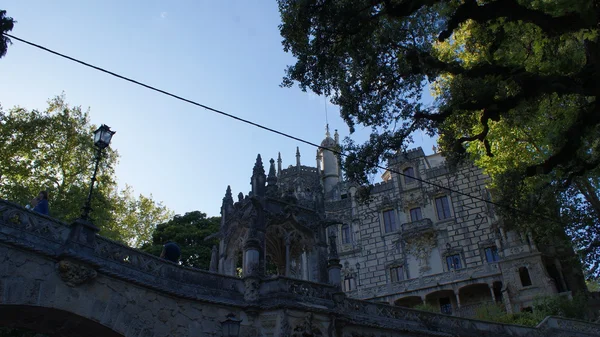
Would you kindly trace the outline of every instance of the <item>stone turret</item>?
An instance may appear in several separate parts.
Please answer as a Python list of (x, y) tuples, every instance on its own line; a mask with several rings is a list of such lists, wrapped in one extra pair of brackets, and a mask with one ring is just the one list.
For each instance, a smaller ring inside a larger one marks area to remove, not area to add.
[(340, 178), (339, 162), (338, 155), (332, 151), (338, 151), (339, 147), (335, 140), (331, 137), (328, 125), (326, 127), (326, 137), (321, 143), (321, 147), (317, 151), (317, 158), (321, 160), (319, 164), (321, 171), (321, 177), (325, 194), (327, 196), (339, 182)]

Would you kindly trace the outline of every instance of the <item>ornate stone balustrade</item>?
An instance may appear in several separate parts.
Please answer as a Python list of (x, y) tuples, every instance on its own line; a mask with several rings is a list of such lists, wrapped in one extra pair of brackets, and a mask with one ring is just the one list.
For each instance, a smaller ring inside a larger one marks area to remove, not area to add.
[(127, 281), (186, 298), (242, 305), (243, 301), (244, 285), (240, 279), (197, 269), (178, 266), (171, 262), (97, 235), (92, 237), (92, 241), (82, 244), (76, 241), (82, 236), (71, 234), (76, 228), (49, 217), (34, 212), (12, 203), (0, 199), (0, 241), (46, 255), (61, 261), (65, 259), (73, 260), (89, 266), (102, 273)]
[(29, 237), (35, 241), (40, 240), (45, 241), (49, 241), (53, 243), (62, 243), (66, 241), (70, 231), (70, 226), (50, 217), (35, 213), (19, 205), (9, 202), (0, 199), (0, 219), (2, 226), (5, 226), (5, 233), (23, 237), (23, 233), (32, 234), (35, 238)]
[(366, 289), (361, 289), (350, 292), (350, 296), (354, 296), (364, 298), (372, 298), (383, 297), (401, 292), (407, 292), (447, 285), (454, 283), (467, 282), (472, 278), (480, 278), (499, 275), (501, 273), (497, 263), (492, 263), (468, 268), (464, 268), (459, 270), (423, 276), (418, 278), (411, 279)]
[(432, 220), (428, 218), (424, 218), (424, 219), (419, 220), (402, 224), (401, 229), (402, 227), (402, 234), (405, 235), (410, 235), (414, 234), (431, 229), (433, 229), (433, 224)]
[(262, 282), (259, 290), (261, 297), (266, 297), (291, 300), (294, 299), (302, 301), (331, 307), (333, 304), (334, 295), (340, 291), (337, 288), (329, 285), (280, 276), (275, 278), (269, 279)]

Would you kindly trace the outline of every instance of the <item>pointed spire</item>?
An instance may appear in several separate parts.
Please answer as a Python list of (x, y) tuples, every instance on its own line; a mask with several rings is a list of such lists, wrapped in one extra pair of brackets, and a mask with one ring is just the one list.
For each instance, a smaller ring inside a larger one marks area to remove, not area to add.
[(233, 206), (233, 201), (231, 189), (229, 185), (228, 184), (226, 191), (225, 196), (222, 200), (222, 205), (221, 214), (223, 215), (225, 211), (226, 212), (229, 207)]
[(277, 183), (277, 179), (275, 169), (275, 163), (274, 159), (270, 159), (270, 167), (267, 179), (268, 186), (275, 186)]
[(329, 125), (327, 123), (326, 126), (326, 137), (330, 137)]
[(264, 196), (265, 189), (266, 177), (265, 172), (260, 154), (258, 154), (253, 170), (253, 174), (251, 178), (252, 196)]
[(300, 160), (300, 154), (299, 147), (297, 147), (296, 154), (296, 165), (299, 167), (301, 165)]
[(282, 161), (280, 152), (278, 152), (277, 169), (277, 176), (279, 179), (282, 169)]
[(339, 145), (340, 144), (339, 141), (339, 136), (338, 131), (339, 130), (335, 129), (334, 136), (335, 143)]
[(264, 169), (261, 156), (262, 155), (258, 154), (253, 170), (253, 176), (256, 175), (263, 174), (263, 176), (265, 172)]

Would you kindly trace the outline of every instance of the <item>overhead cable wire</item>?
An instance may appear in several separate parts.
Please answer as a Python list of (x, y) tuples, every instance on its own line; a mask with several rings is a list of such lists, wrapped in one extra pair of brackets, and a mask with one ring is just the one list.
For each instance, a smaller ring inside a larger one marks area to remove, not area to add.
[[(1, 33), (5, 36), (69, 60), (110, 75), (157, 92), (176, 99), (205, 109), (224, 116), (259, 128), (279, 135), (323, 150), (328, 150), (340, 156), (348, 157), (349, 155), (336, 150), (321, 146), (317, 144), (289, 134), (234, 115), (183, 97), (141, 82), (72, 57), (61, 53), (40, 45), (17, 37), (7, 33)], [(503, 208), (529, 216), (538, 217), (564, 225), (562, 222), (547, 216), (533, 213), (516, 208), (509, 205), (505, 205), (460, 191), (416, 177), (413, 177), (390, 168), (375, 164), (374, 167), (400, 175), (443, 190), (499, 207)], [(366, 165), (373, 165), (364, 159), (357, 158), (353, 159)]]

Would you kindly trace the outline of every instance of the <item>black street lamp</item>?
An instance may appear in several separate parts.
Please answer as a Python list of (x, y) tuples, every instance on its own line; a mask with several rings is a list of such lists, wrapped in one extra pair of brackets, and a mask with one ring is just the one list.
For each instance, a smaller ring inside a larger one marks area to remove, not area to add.
[(111, 130), (107, 125), (102, 124), (94, 133), (94, 144), (97, 149), (95, 160), (96, 159), (94, 171), (91, 181), (89, 193), (82, 214), (81, 219), (87, 221), (91, 210), (91, 204), (92, 194), (100, 161), (102, 156), (102, 151), (109, 146), (112, 137), (116, 132)]
[(223, 336), (226, 337), (239, 337), (241, 319), (237, 320), (235, 314), (231, 313), (227, 315), (225, 320), (221, 322), (223, 330)]

